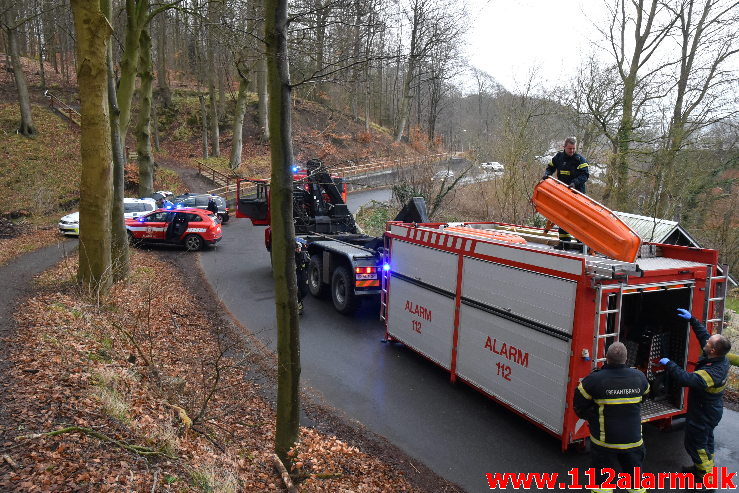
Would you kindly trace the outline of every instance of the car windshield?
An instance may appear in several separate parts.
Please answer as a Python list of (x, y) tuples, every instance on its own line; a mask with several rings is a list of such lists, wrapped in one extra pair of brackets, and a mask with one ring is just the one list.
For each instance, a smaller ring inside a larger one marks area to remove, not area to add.
[(171, 212), (163, 211), (156, 213), (140, 217), (138, 220), (142, 222), (167, 222), (167, 216)]
[(147, 202), (140, 202), (136, 203), (124, 203), (124, 213), (143, 212), (148, 212), (154, 210), (153, 205)]

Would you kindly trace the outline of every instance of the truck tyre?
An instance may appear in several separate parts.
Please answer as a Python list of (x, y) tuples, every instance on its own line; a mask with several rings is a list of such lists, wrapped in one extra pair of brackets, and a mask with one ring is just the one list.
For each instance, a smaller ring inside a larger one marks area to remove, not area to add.
[(327, 291), (326, 284), (322, 282), (323, 263), (320, 255), (311, 255), (308, 271), (308, 288), (312, 296), (320, 298), (325, 296)]
[(333, 303), (336, 310), (343, 314), (350, 314), (355, 310), (358, 303), (358, 298), (354, 292), (354, 283), (349, 271), (345, 266), (340, 266), (335, 269), (332, 277), (331, 290)]
[(184, 242), (185, 248), (189, 251), (196, 251), (202, 248), (204, 243), (202, 239), (199, 235), (195, 234), (191, 234), (184, 238)]

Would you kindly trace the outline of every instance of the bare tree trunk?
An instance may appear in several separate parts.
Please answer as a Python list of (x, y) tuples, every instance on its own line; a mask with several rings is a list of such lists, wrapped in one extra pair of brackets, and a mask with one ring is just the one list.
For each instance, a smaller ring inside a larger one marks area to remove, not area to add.
[(80, 234), (78, 279), (92, 294), (106, 295), (112, 285), (111, 264), (111, 221), (112, 177), (110, 124), (108, 115), (106, 54), (108, 42), (112, 33), (112, 28), (101, 11), (99, 0), (71, 0), (74, 19), (79, 64), (78, 75), (79, 86), (84, 89), (80, 91), (81, 123), (81, 152), (82, 170), (80, 194)]
[(287, 0), (265, 0), (265, 37), (268, 73), (272, 172), (271, 181), (271, 212), (273, 269), (275, 281), (275, 303), (278, 331), (278, 386), (275, 452), (289, 470), (292, 460), (288, 453), (298, 439), (300, 401), (299, 396), (300, 364), (299, 341), (299, 323), (297, 305), (297, 291), (294, 250), (295, 241), (292, 208), (292, 172), (293, 152), (291, 140), (291, 105), (287, 44)]
[(216, 27), (219, 1), (210, 1), (208, 8), (208, 19), (209, 23), (207, 31), (207, 57), (208, 67), (209, 97), (212, 153), (213, 157), (220, 157), (219, 116), (216, 89), (217, 83), (216, 52), (215, 45)]
[(117, 93), (120, 112), (120, 133), (124, 146), (127, 132), (130, 121), (132, 100), (135, 88), (135, 81), (138, 69), (140, 40), (141, 32), (144, 27), (149, 9), (149, 0), (126, 0), (126, 13), (127, 19), (124, 49), (120, 65), (121, 73)]
[(210, 119), (212, 153), (213, 157), (220, 157), (220, 145), (219, 122), (219, 118), (215, 82), (212, 78), (210, 82), (209, 95)]
[(205, 103), (205, 99), (203, 95), (199, 95), (200, 107), (201, 111), (202, 127), (202, 154), (204, 159), (208, 159), (209, 155), (208, 134), (208, 117), (206, 108)]
[(36, 130), (33, 124), (29, 93), (26, 78), (21, 65), (17, 37), (17, 24), (15, 7), (11, 7), (10, 9), (5, 11), (5, 24), (8, 43), (8, 49), (10, 56), (16, 87), (18, 94), (21, 117), (21, 121), (18, 129), (18, 133), (27, 137), (32, 137), (36, 135)]
[(140, 98), (139, 118), (136, 130), (139, 177), (139, 196), (143, 197), (150, 196), (153, 192), (154, 169), (151, 148), (150, 123), (151, 119), (152, 93), (153, 80), (151, 50), (151, 39), (147, 28), (141, 30), (139, 55), (140, 53), (139, 68), (140, 88), (139, 92)]
[(394, 138), (395, 142), (399, 142), (402, 138), (407, 122), (411, 99), (411, 76), (412, 70), (409, 66), (403, 85), (403, 93), (401, 97), (401, 103), (398, 112), (398, 123), (395, 131)]
[[(612, 16), (609, 39), (623, 87), (621, 106), (621, 116), (616, 135), (616, 155), (612, 161), (613, 169), (609, 167), (604, 200), (618, 210), (629, 211), (629, 201), (632, 195), (629, 186), (629, 159), (634, 138), (636, 111), (640, 105), (636, 100), (638, 93), (642, 92), (642, 98), (649, 96), (644, 84), (649, 74), (644, 74), (645, 70), (644, 65), (655, 52), (661, 43), (669, 34), (675, 19), (660, 26), (656, 25), (657, 19), (661, 18), (660, 11), (665, 5), (658, 0), (636, 0), (632, 2), (625, 0), (614, 0), (611, 12)], [(628, 36), (633, 36), (633, 46), (626, 46), (624, 39)], [(627, 32), (633, 28), (633, 33)], [(632, 50), (627, 54), (626, 49)]]
[(158, 152), (160, 151), (158, 121), (157, 98), (152, 98), (151, 115), (152, 124), (153, 130), (153, 134), (154, 150)]
[(261, 132), (261, 138), (262, 142), (268, 142), (270, 139), (270, 131), (268, 105), (269, 94), (267, 88), (267, 78), (266, 74), (267, 70), (266, 58), (261, 56), (258, 62), (257, 79), (258, 105), (258, 111), (259, 125)]
[[(163, 13), (158, 15), (157, 64), (157, 86), (160, 97), (165, 108), (170, 108), (172, 104), (171, 95), (171, 90), (169, 86), (167, 75), (167, 21), (167, 17)], [(159, 150), (157, 142), (156, 150)]]
[[(36, 30), (38, 49), (39, 70), (41, 86), (41, 90), (44, 91), (46, 90), (46, 77), (44, 63), (44, 55), (45, 49), (43, 40), (42, 29), (42, 16), (39, 14), (36, 18)], [(38, 6), (37, 4), (37, 10), (40, 10)]]
[(240, 80), (239, 85), (239, 89), (234, 116), (232, 146), (229, 166), (232, 169), (238, 169), (241, 164), (241, 160), (243, 140), (243, 124), (246, 107), (247, 95), (249, 82), (247, 77), (249, 72), (244, 73), (245, 68), (237, 67), (237, 71)]
[(225, 116), (226, 110), (226, 80), (228, 75), (227, 70), (223, 67), (227, 64), (221, 59), (223, 58), (222, 54), (219, 54), (219, 58), (220, 62), (218, 66), (222, 68), (217, 69), (218, 95), (218, 114)]
[[(123, 205), (124, 191), (125, 158), (120, 137), (119, 116), (120, 112), (117, 105), (116, 88), (116, 83), (113, 65), (112, 43), (109, 42), (107, 52), (107, 75), (108, 103), (110, 118), (110, 128), (113, 164), (113, 186), (111, 212), (111, 257), (113, 273), (113, 282), (118, 281), (126, 278), (129, 272), (130, 256), (127, 234), (124, 221), (124, 209)], [(101, 0), (101, 8), (109, 21), (112, 14), (111, 0)]]

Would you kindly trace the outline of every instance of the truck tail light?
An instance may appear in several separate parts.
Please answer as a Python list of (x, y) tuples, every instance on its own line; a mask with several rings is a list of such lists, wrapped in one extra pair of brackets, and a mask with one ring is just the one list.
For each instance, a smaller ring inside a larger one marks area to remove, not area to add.
[(379, 286), (378, 271), (377, 267), (373, 266), (369, 267), (355, 267), (355, 287), (375, 287)]

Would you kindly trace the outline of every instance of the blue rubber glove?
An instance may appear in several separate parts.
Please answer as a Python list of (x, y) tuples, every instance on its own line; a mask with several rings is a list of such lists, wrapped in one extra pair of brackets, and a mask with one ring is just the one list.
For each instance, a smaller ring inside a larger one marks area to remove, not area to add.
[(677, 315), (682, 318), (689, 320), (692, 318), (692, 314), (687, 310), (682, 308), (678, 308), (677, 310), (678, 314)]
[(670, 362), (670, 359), (668, 358), (663, 358), (659, 360), (659, 363), (664, 366), (665, 365)]

